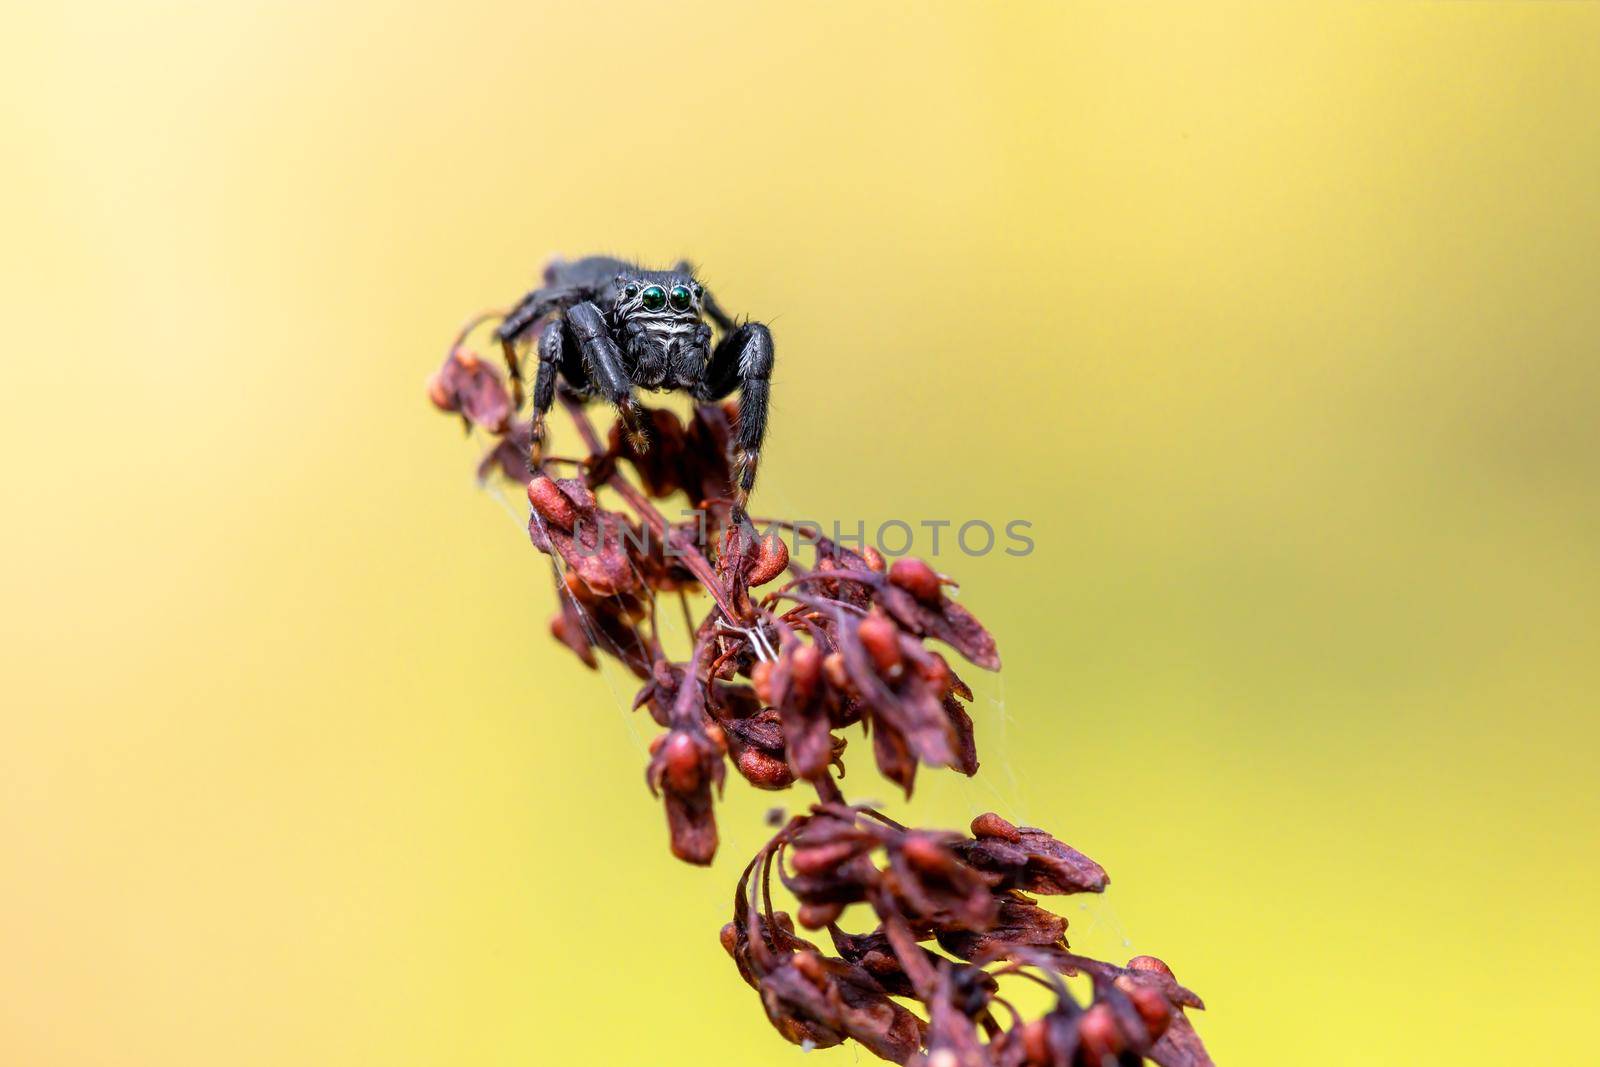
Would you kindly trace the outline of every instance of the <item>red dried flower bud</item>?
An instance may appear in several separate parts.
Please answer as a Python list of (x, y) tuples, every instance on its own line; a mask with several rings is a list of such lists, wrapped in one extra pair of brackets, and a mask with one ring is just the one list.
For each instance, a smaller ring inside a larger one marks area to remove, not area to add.
[(916, 666), (919, 675), (941, 694), (948, 692), (951, 688), (953, 673), (942, 656), (937, 653), (930, 652), (927, 656), (918, 659)]
[(550, 478), (540, 475), (531, 480), (527, 487), (527, 494), (531, 505), (547, 523), (565, 532), (570, 532), (574, 529), (577, 519), (576, 511), (571, 501)]
[(430, 401), (440, 410), (447, 413), (455, 410), (456, 406), (451, 395), (440, 374), (436, 373), (429, 378), (427, 389)]
[(1158, 1040), (1170, 1026), (1172, 1018), (1172, 1006), (1166, 997), (1154, 988), (1137, 984), (1125, 976), (1117, 978), (1115, 985), (1126, 994), (1145, 1026), (1151, 1041)]
[(833, 842), (821, 845), (794, 848), (790, 853), (790, 864), (796, 873), (807, 876), (814, 876), (833, 872), (837, 867), (862, 851), (856, 842), (847, 840)]
[(883, 556), (875, 547), (868, 545), (863, 548), (861, 555), (866, 561), (870, 569), (879, 573), (883, 573), (886, 566)]
[(675, 732), (669, 735), (665, 745), (665, 773), (667, 785), (678, 794), (690, 794), (700, 785), (700, 753), (692, 737), (686, 733)]
[(588, 601), (594, 599), (594, 594), (590, 587), (575, 570), (568, 570), (562, 577), (562, 584), (565, 588), (567, 593), (575, 599), (582, 601)]
[(809, 701), (817, 691), (823, 669), (822, 655), (815, 645), (803, 644), (795, 649), (791, 658), (791, 685), (793, 693), (799, 702), (803, 704)]
[(944, 848), (933, 840), (923, 835), (914, 833), (906, 836), (900, 846), (902, 854), (912, 866), (926, 872), (940, 872), (950, 868), (955, 858)]
[(972, 822), (970, 828), (975, 837), (999, 838), (1014, 843), (1020, 842), (1023, 838), (1016, 826), (996, 813), (990, 812), (978, 815)]
[(735, 765), (743, 777), (758, 788), (773, 790), (784, 789), (793, 784), (794, 776), (786, 762), (752, 746), (743, 748), (738, 754)]
[(1141, 955), (1128, 960), (1127, 969), (1138, 971), (1153, 971), (1173, 978), (1173, 972), (1163, 961), (1153, 956)]
[(831, 652), (823, 660), (823, 672), (830, 685), (839, 690), (849, 690), (848, 672), (841, 654), (837, 652)]
[(773, 531), (753, 548), (751, 554), (751, 568), (748, 574), (748, 582), (751, 587), (758, 587), (774, 579), (788, 567), (789, 555), (787, 547), (777, 532)]
[(838, 919), (844, 910), (844, 905), (839, 903), (821, 903), (809, 902), (799, 905), (797, 916), (799, 923), (806, 928), (816, 930), (824, 928)]
[(1030, 1021), (1022, 1029), (1022, 1045), (1027, 1062), (1034, 1067), (1048, 1067), (1052, 1062), (1052, 1054), (1048, 1023), (1043, 1018)]
[(480, 364), (480, 358), (476, 352), (472, 350), (458, 347), (452, 353), (454, 359), (466, 370), (470, 372), (476, 371)]
[(719, 754), (726, 754), (728, 747), (726, 733), (720, 725), (714, 722), (707, 724), (704, 728), (705, 737), (714, 745)]
[(937, 604), (941, 598), (941, 578), (925, 561), (915, 558), (907, 557), (896, 560), (889, 568), (888, 575), (891, 582), (910, 593), (919, 600), (928, 604)]
[(719, 934), (719, 939), (726, 952), (731, 956), (736, 956), (738, 936), (737, 925), (733, 922), (729, 922), (722, 927)]
[(1086, 1063), (1098, 1065), (1108, 1059), (1114, 1060), (1122, 1052), (1126, 1045), (1123, 1035), (1109, 1006), (1102, 1002), (1093, 1004), (1078, 1020), (1078, 1034), (1081, 1054)]
[(772, 661), (763, 660), (756, 663), (751, 669), (750, 675), (753, 687), (758, 697), (764, 705), (771, 705), (773, 701), (770, 684), (773, 665)]
[(827, 973), (820, 957), (814, 951), (800, 951), (793, 956), (793, 964), (796, 970), (811, 983), (821, 989), (825, 989), (827, 985)]
[(860, 623), (858, 632), (861, 643), (871, 657), (878, 672), (891, 680), (898, 678), (903, 669), (903, 659), (899, 645), (899, 631), (893, 622), (883, 615), (874, 613)]

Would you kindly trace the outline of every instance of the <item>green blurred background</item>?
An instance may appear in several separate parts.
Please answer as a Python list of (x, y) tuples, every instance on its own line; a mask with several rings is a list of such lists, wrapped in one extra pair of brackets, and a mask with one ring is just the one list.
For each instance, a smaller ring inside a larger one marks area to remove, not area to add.
[[(928, 825), (958, 825), (985, 808), (1052, 828), (1111, 869), (1111, 893), (1070, 914), (1074, 944), (1113, 957), (1158, 953), (1210, 1002), (1198, 1025), (1224, 1063), (1526, 1063), (1577, 1045), (1597, 994), (1597, 660), (1600, 271), (1600, 11), (1590, 4), (1096, 7), (1014, 4), (542, 5), (465, 1), (428, 11), (374, 4), (35, 4), (11, 10), (0, 60), (6, 358), (0, 846), (0, 1060), (23, 1065), (795, 1063), (714, 939), (772, 796), (731, 787), (715, 870), (677, 866), (642, 780), (644, 723), (626, 711), (628, 679), (581, 672), (544, 632), (555, 598), (525, 535), (469, 477), (477, 447), (427, 407), (422, 386), (464, 314), (519, 294), (551, 252), (696, 258), (731, 309), (773, 322), (780, 367), (758, 510), (817, 518), (1032, 520), (1034, 555), (941, 560), (1000, 639), (1007, 670), (978, 680), (979, 779), (926, 774), (911, 810)], [(855, 743), (853, 796), (888, 796)]]

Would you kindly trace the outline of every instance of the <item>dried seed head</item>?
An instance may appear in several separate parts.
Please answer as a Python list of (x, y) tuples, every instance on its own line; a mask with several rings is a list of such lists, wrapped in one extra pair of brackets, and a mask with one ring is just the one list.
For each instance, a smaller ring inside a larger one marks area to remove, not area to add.
[(576, 511), (571, 501), (551, 479), (542, 474), (531, 480), (527, 487), (527, 494), (531, 505), (548, 524), (569, 533), (574, 530), (577, 520)]
[(910, 593), (919, 600), (930, 605), (938, 603), (941, 597), (941, 578), (924, 560), (911, 557), (897, 559), (890, 567), (888, 573), (891, 582)]
[[(997, 1033), (982, 1018), (996, 984), (977, 964), (953, 980), (948, 959), (1010, 961), (1048, 974), (1065, 948), (1065, 921), (1023, 894), (1100, 892), (1108, 881), (1100, 866), (1043, 831), (985, 812), (970, 823), (972, 836), (908, 829), (843, 799), (831, 771), (843, 778), (843, 739), (833, 731), (863, 725), (880, 770), (909, 792), (918, 765), (945, 765), (970, 775), (977, 766), (967, 685), (925, 641), (940, 642), (986, 670), (1001, 665), (992, 636), (964, 606), (943, 594), (948, 580), (921, 559), (886, 560), (870, 545), (855, 551), (819, 538), (815, 571), (795, 591), (796, 606), (749, 592), (786, 571), (790, 550), (775, 530), (760, 538), (736, 519), (728, 459), (737, 435), (737, 408), (701, 405), (687, 426), (669, 412), (650, 413), (651, 447), (642, 453), (619, 428), (589, 456), (582, 478), (535, 477), (526, 483), (533, 547), (555, 559), (564, 589), (552, 633), (592, 667), (603, 654), (619, 660), (645, 683), (637, 700), (666, 731), (652, 741), (646, 784), (663, 802), (673, 855), (690, 863), (710, 864), (719, 842), (713, 801), (726, 776), (726, 758), (758, 788), (785, 788), (801, 776), (816, 786), (821, 802), (804, 814), (769, 813), (775, 835), (741, 881), (739, 906), (719, 937), (745, 979), (758, 990), (772, 1022), (790, 1041), (822, 1047), (853, 1039), (884, 1060), (927, 1066), (1086, 1067), (1133, 1060), (1159, 1038), (1162, 1062), (1208, 1063), (1180, 1008), (1204, 1006), (1154, 957), (1136, 957), (1126, 971), (1083, 960), (1104, 997), (1082, 1012), (1068, 996), (1047, 1017)], [(517, 422), (501, 370), (459, 344), (428, 383), (429, 401), (497, 438), (478, 471), (520, 481), (532, 444), (530, 424)], [(689, 663), (672, 663), (653, 631), (661, 596), (687, 593), (697, 585), (711, 593), (718, 613), (687, 620), (697, 648)], [(824, 957), (799, 937), (789, 914), (751, 909), (776, 875), (796, 897), (801, 927), (829, 930), (840, 959)], [(641, 528), (668, 529), (686, 551), (677, 560), (628, 541)], [(835, 924), (853, 903), (869, 903), (881, 923), (874, 932), (846, 935)], [(669, 522), (649, 502), (682, 491), (701, 513), (693, 521)], [(626, 510), (611, 510), (594, 496), (602, 484), (615, 491)], [(573, 412), (586, 441), (599, 440), (581, 412)], [(926, 1022), (894, 998), (921, 1001)], [(711, 553), (711, 530), (723, 531), (721, 554)], [(777, 662), (766, 660), (764, 645), (777, 640)]]
[(470, 349), (459, 347), (453, 351), (453, 359), (469, 372), (474, 372), (479, 368), (481, 361), (477, 353)]

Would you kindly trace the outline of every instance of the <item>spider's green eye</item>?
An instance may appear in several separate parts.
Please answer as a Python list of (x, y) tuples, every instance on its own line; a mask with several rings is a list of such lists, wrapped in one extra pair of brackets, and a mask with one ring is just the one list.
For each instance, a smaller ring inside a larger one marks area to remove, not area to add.
[(661, 310), (666, 305), (666, 294), (660, 286), (653, 285), (644, 289), (642, 296), (642, 305), (646, 310), (653, 311)]
[(685, 286), (679, 285), (673, 287), (670, 294), (671, 303), (674, 309), (681, 311), (687, 310), (691, 307), (692, 298), (689, 290)]

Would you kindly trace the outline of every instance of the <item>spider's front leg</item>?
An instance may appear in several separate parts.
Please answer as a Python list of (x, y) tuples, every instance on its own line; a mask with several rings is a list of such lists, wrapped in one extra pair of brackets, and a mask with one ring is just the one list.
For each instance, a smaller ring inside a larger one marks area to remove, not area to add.
[(574, 287), (545, 286), (534, 290), (523, 297), (501, 322), (495, 332), (496, 339), (500, 341), (512, 388), (514, 412), (520, 410), (524, 399), (523, 379), (515, 342), (540, 319), (579, 297), (582, 292)]
[(632, 391), (632, 382), (625, 368), (621, 352), (609, 332), (603, 313), (593, 302), (585, 301), (569, 307), (566, 317), (591, 382), (606, 399), (615, 406), (632, 446), (642, 453), (648, 446), (648, 439), (643, 427), (642, 410)]
[(563, 355), (563, 323), (558, 318), (546, 324), (542, 330), (537, 344), (538, 364), (533, 391), (530, 445), (528, 464), (530, 475), (539, 473), (542, 460), (542, 447), (545, 428), (545, 417), (553, 403)]
[(696, 394), (702, 400), (719, 400), (736, 389), (740, 390), (737, 444), (738, 453), (733, 487), (737, 510), (742, 513), (755, 482), (768, 414), (770, 379), (774, 362), (773, 342), (768, 328), (760, 323), (746, 322), (725, 335), (713, 351), (701, 387)]

